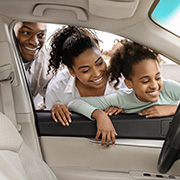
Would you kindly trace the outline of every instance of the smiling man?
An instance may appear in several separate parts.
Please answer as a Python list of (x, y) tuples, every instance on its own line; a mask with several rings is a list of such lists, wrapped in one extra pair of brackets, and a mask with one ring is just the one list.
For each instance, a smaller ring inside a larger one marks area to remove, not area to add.
[(15, 33), (17, 40), (19, 49), (23, 59), (23, 62), (27, 62), (32, 61), (37, 57), (40, 51), (44, 44), (46, 36), (47, 29), (46, 28), (46, 24), (42, 23), (21, 22), (18, 22), (15, 26), (14, 31), (15, 29)]
[(15, 24), (14, 30), (17, 41), (17, 45), (23, 62), (25, 66), (26, 72), (27, 77), (29, 82), (31, 91), (33, 98), (35, 98), (39, 93), (43, 98), (45, 95), (45, 93), (47, 85), (49, 81), (52, 77), (52, 74), (47, 75), (48, 63), (49, 58), (49, 54), (45, 49), (44, 47), (47, 30), (47, 28), (46, 24), (42, 23), (26, 22), (19, 22)]

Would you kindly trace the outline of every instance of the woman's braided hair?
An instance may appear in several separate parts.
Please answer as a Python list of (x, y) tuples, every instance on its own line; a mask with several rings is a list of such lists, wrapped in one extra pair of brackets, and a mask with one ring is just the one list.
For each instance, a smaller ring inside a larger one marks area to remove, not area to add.
[(64, 25), (64, 27), (55, 32), (52, 38), (50, 43), (51, 47), (49, 65), (48, 72), (50, 71), (52, 66), (54, 72), (57, 72), (61, 64), (65, 65), (70, 68), (71, 68), (74, 63), (74, 58), (76, 57), (86, 50), (90, 48), (96, 47), (96, 49), (99, 45), (99, 39), (89, 30), (85, 28), (82, 28), (74, 26), (69, 26), (65, 27)]

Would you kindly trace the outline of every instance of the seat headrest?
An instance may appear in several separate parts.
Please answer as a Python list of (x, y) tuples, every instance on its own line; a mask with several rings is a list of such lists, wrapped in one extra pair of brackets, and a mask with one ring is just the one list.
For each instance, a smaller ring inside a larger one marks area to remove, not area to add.
[(8, 150), (18, 152), (18, 151), (20, 148), (23, 142), (23, 140), (22, 138), (15, 127), (14, 126), (12, 122), (11, 122), (9, 118), (0, 112), (0, 150)]

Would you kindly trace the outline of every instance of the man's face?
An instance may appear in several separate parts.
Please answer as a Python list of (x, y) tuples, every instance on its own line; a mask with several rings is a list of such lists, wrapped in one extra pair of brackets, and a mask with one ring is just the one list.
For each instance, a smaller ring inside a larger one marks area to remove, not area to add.
[(14, 29), (18, 44), (20, 52), (22, 56), (24, 62), (32, 61), (37, 57), (39, 52), (43, 45), (44, 44), (47, 30), (46, 28), (46, 24), (42, 23), (21, 22), (18, 22), (15, 26), (15, 28)]

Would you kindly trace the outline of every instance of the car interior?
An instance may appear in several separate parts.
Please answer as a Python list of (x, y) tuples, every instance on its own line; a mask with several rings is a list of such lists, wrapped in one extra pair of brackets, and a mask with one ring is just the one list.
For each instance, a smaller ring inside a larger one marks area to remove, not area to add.
[[(118, 134), (115, 145), (108, 147), (101, 147), (100, 142), (94, 140), (96, 132), (96, 122), (90, 120), (82, 115), (72, 112), (71, 116), (73, 121), (69, 127), (65, 127), (60, 124), (53, 121), (50, 110), (40, 110), (36, 108), (35, 103), (32, 97), (25, 72), (24, 65), (19, 54), (13, 29), (15, 24), (20, 21), (31, 22), (42, 22), (51, 25), (72, 25), (89, 28), (98, 31), (110, 33), (119, 37), (127, 38), (153, 49), (163, 56), (169, 63), (165, 63), (162, 67), (162, 73), (165, 78), (169, 78), (179, 82), (180, 55), (179, 51), (180, 47), (180, 33), (167, 29), (154, 19), (152, 14), (160, 2), (160, 0), (79, 0), (54, 0), (50, 1), (46, 0), (36, 0), (32, 1), (20, 0), (0, 0), (0, 69), (0, 160), (0, 179), (3, 180), (46, 180), (113, 180), (180, 179), (180, 167), (179, 154), (180, 150), (179, 135), (180, 119), (179, 107), (174, 116), (146, 118), (137, 114), (121, 114), (110, 116)], [(180, 4), (177, 0), (173, 3), (169, 0), (165, 0), (175, 5)]]

